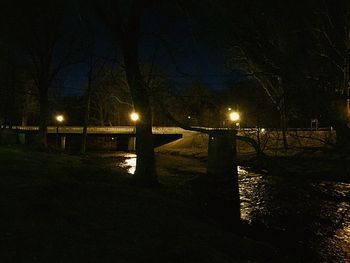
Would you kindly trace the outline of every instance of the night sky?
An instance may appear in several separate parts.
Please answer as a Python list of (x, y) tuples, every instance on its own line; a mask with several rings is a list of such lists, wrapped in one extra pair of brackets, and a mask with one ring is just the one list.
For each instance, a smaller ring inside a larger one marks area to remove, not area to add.
[(0, 262), (216, 262), (350, 262), (350, 0), (175, 0), (0, 0), (0, 209), (0, 249)]
[[(244, 77), (238, 72), (230, 72), (225, 69), (225, 47), (219, 46), (211, 41), (203, 40), (203, 36), (198, 36), (195, 32), (201, 31), (191, 22), (190, 18), (161, 16), (152, 13), (145, 16), (143, 23), (143, 37), (139, 46), (142, 62), (151, 63), (151, 59), (154, 55), (156, 47), (156, 65), (158, 70), (165, 74), (176, 87), (181, 89), (196, 81), (203, 83), (215, 90), (220, 90), (226, 87), (225, 83), (234, 83), (238, 82)], [(64, 82), (64, 95), (82, 95), (86, 81), (86, 64), (78, 63), (62, 71), (60, 77)], [(96, 54), (106, 57), (114, 57), (119, 63), (123, 63), (122, 55), (111, 39), (109, 32), (105, 30), (103, 26), (97, 20), (94, 26), (96, 29)], [(80, 21), (80, 17), (76, 13), (75, 21)], [(161, 36), (154, 37), (154, 34)]]

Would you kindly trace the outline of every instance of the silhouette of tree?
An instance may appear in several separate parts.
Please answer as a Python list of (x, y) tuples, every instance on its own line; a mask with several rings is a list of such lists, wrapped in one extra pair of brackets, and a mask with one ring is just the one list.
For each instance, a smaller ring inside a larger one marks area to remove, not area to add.
[(28, 70), (33, 80), (38, 91), (39, 111), (39, 142), (42, 147), (47, 147), (47, 132), (49, 105), (48, 100), (50, 87), (61, 70), (67, 66), (72, 64), (72, 56), (78, 53), (75, 47), (77, 36), (74, 31), (75, 27), (71, 25), (69, 27), (64, 24), (67, 17), (67, 1), (53, 1), (35, 0), (30, 2), (16, 1), (7, 1), (4, 7), (6, 11), (11, 18), (7, 22), (8, 29), (11, 29), (12, 47), (18, 49), (24, 57), (27, 56), (28, 60)]

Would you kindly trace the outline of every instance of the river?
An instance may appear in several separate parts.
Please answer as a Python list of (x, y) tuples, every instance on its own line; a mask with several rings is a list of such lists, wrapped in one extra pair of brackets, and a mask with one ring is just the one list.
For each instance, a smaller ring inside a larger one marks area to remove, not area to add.
[[(281, 246), (286, 253), (290, 254), (299, 262), (350, 262), (350, 183), (312, 180), (305, 180), (275, 176), (270, 176), (268, 172), (259, 174), (244, 167), (238, 167), (242, 219), (254, 226), (259, 225), (264, 229), (268, 229), (268, 240), (277, 244), (282, 242)], [(205, 163), (194, 159), (176, 156), (158, 156), (157, 161), (163, 171), (174, 171), (178, 174), (189, 174), (186, 169), (193, 173), (205, 171)], [(115, 165), (124, 169), (131, 174), (135, 173), (136, 155), (129, 153), (117, 153), (115, 157)]]

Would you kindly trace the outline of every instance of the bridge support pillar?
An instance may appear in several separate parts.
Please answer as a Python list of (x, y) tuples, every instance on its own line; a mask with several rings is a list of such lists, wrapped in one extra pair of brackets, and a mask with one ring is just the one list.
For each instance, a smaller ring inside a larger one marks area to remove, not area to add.
[(207, 174), (208, 185), (207, 192), (208, 196), (207, 205), (210, 212), (219, 217), (226, 222), (235, 224), (240, 222), (240, 203), (237, 164), (236, 141), (235, 136), (237, 132), (236, 130), (213, 130), (209, 135), (208, 153)]
[(21, 145), (25, 145), (26, 143), (26, 135), (23, 131), (23, 133), (19, 132), (21, 133), (18, 133), (18, 138), (19, 142)]
[(64, 151), (66, 147), (66, 136), (61, 136), (60, 139), (60, 150)]
[(10, 145), (14, 145), (18, 143), (18, 136), (16, 131), (8, 128), (1, 128), (0, 131), (0, 144)]
[(128, 140), (128, 151), (135, 151), (136, 149), (136, 137), (130, 137)]

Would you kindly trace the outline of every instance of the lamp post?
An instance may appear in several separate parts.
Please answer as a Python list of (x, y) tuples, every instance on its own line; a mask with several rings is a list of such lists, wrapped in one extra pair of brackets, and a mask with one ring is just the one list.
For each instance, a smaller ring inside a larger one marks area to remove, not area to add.
[(55, 119), (56, 119), (57, 123), (56, 130), (56, 141), (57, 147), (61, 146), (59, 144), (59, 127), (62, 122), (63, 124), (64, 118), (64, 116), (62, 115), (57, 115)]
[(239, 112), (235, 111), (233, 111), (229, 113), (229, 117), (230, 121), (234, 123), (235, 125), (235, 126), (239, 128), (239, 124), (240, 116)]
[(132, 112), (130, 115), (131, 122), (132, 120), (135, 124), (139, 119), (139, 114), (135, 112)]
[(134, 126), (133, 131), (135, 135), (133, 138), (132, 136), (132, 145), (129, 144), (128, 148), (130, 149), (128, 150), (136, 150), (136, 125), (137, 121), (139, 121), (140, 117), (138, 113), (136, 112), (132, 112), (130, 115), (130, 119), (134, 124)]

